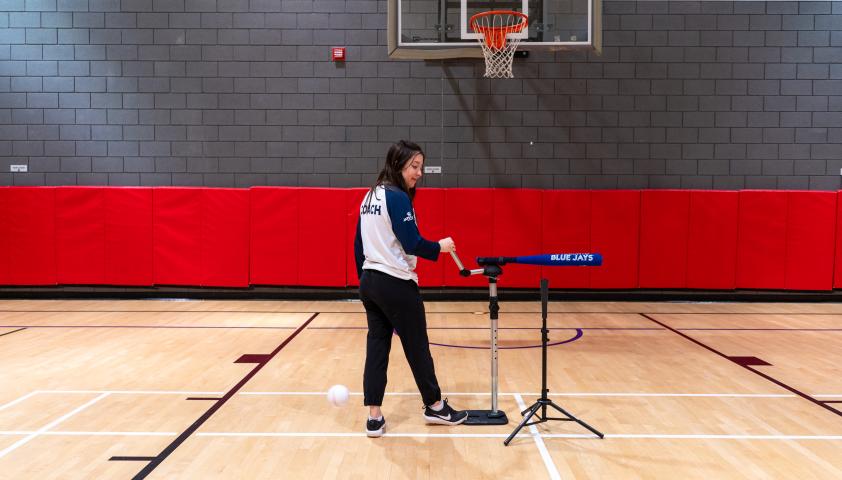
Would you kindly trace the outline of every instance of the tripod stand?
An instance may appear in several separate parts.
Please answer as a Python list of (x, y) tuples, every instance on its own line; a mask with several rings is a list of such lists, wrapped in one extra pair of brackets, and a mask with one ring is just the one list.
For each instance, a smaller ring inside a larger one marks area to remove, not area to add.
[[(547, 377), (547, 345), (548, 341), (547, 316), (548, 294), (548, 279), (541, 279), (542, 320), (542, 390), (541, 397), (531, 406), (520, 413), (525, 416), (520, 423), (503, 443), (507, 446), (523, 427), (538, 424), (552, 420), (567, 421), (574, 421), (589, 430), (600, 438), (604, 438), (603, 434), (586, 423), (571, 414), (556, 404), (548, 398)], [(552, 417), (547, 416), (547, 406), (554, 408), (566, 416), (564, 418)], [(537, 414), (537, 420), (530, 422), (530, 419)], [(540, 414), (537, 410), (541, 410)]]

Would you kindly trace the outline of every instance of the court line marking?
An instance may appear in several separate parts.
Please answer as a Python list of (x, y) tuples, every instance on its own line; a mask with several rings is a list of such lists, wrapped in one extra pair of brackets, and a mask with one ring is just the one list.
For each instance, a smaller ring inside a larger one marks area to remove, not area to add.
[(15, 405), (26, 400), (31, 397), (39, 393), (39, 391), (35, 390), (1, 406), (0, 407), (0, 411)]
[(105, 398), (110, 394), (104, 393), (100, 395), (53, 421), (42, 427), (38, 430), (31, 433), (16, 442), (0, 452), (0, 458), (2, 458), (19, 447), (27, 443), (39, 435), (47, 431), (99, 401)]
[(226, 392), (216, 401), (196, 420), (175, 439), (171, 442), (156, 456), (134, 476), (132, 480), (143, 480), (151, 473), (164, 461), (185, 441), (192, 435), (218, 410), (257, 374), (264, 367), (277, 356), (284, 347), (288, 344), (318, 316), (320, 312), (316, 312), (305, 321), (278, 346), (262, 360), (257, 363), (239, 382)]
[[(230, 314), (288, 314), (307, 315), (316, 311), (292, 311), (234, 310), (169, 310), (165, 309), (157, 310), (44, 310), (22, 309), (0, 309), (0, 314), (6, 313), (144, 313), (179, 314), (205, 314), (209, 313)], [(794, 316), (842, 316), (842, 311), (838, 312), (738, 312), (731, 311), (727, 312), (681, 312), (653, 311), (642, 313), (662, 315), (713, 315)], [(594, 315), (603, 314), (636, 315), (641, 312), (635, 311), (551, 311), (547, 314), (589, 314)], [(427, 311), (427, 315), (443, 314), (448, 315), (452, 314), (467, 315), (488, 315), (489, 311), (480, 311)], [(365, 315), (365, 311), (321, 311), (321, 315), (348, 314), (354, 314)], [(501, 310), (498, 314), (535, 314), (540, 315), (540, 309), (533, 311), (517, 311)], [(487, 300), (482, 306), (487, 306)], [(693, 302), (689, 305), (698, 305)]]
[[(232, 310), (174, 310), (170, 309), (150, 310), (45, 310), (23, 309), (0, 309), (0, 313), (100, 313), (116, 313), (120, 314), (131, 313), (150, 313), (173, 314), (200, 314), (204, 313), (235, 314), (259, 314), (263, 315), (270, 314), (284, 314), (309, 315), (316, 312), (312, 311), (307, 312), (299, 311), (292, 312), (284, 311), (266, 311)], [(337, 311), (333, 312), (326, 312), (339, 314), (344, 313), (356, 313), (365, 314), (365, 310), (361, 312), (355, 311), (348, 312)]]
[[(83, 329), (87, 328), (106, 329), (179, 329), (184, 330), (197, 329), (268, 330), (295, 330), (296, 326), (227, 325), (87, 325), (83, 324), (75, 325), (60, 324), (56, 325), (17, 325), (0, 325), (0, 328), (19, 328), (1, 335), (6, 335), (27, 329)], [(842, 328), (801, 328), (797, 327), (789, 328), (758, 327), (756, 328), (683, 327), (674, 329), (677, 331), (746, 332), (777, 333), (784, 332), (824, 332), (831, 333), (842, 332)], [(552, 326), (547, 328), (552, 331), (569, 330), (619, 331), (663, 331), (668, 329), (652, 327), (596, 327)], [(367, 330), (367, 326), (316, 326), (307, 328), (307, 330)], [(452, 326), (446, 327), (428, 326), (428, 330), (488, 330), (486, 326)], [(502, 331), (540, 330), (540, 327), (498, 327)]]
[[(635, 392), (566, 392), (556, 393), (550, 392), (548, 396), (569, 397), (699, 397), (764, 398), (797, 398), (798, 395), (787, 393), (661, 393)], [(226, 392), (218, 391), (122, 390), (36, 390), (3, 406), (0, 406), (0, 410), (26, 399), (36, 394), (99, 394), (103, 393), (125, 395), (221, 395)], [(327, 391), (255, 391), (253, 392), (237, 392), (236, 395), (253, 396), (325, 396)], [(451, 396), (490, 396), (490, 392), (447, 392)], [(540, 396), (540, 392), (498, 392), (499, 396), (511, 396), (519, 394), (525, 396)], [(386, 396), (418, 396), (418, 392), (385, 392)], [(825, 394), (814, 394), (813, 397), (842, 398), (842, 393), (827, 393)], [(353, 396), (362, 396), (363, 392), (349, 392)]]
[[(548, 396), (571, 397), (723, 397), (746, 398), (797, 398), (795, 394), (751, 394), (729, 393), (657, 393), (613, 392), (609, 393), (597, 392), (571, 392), (567, 393), (549, 393)], [(327, 392), (312, 391), (306, 392), (239, 392), (238, 395), (267, 396), (324, 396)], [(490, 392), (447, 392), (447, 396), (490, 396)], [(499, 392), (498, 396), (540, 396), (540, 392)], [(418, 392), (385, 392), (386, 396), (419, 396)], [(363, 392), (349, 392), (353, 396), (363, 396)], [(819, 395), (833, 397), (837, 395)]]
[(667, 329), (689, 341), (713, 353), (722, 358), (751, 372), (784, 389), (789, 391), (818, 406), (836, 415), (842, 417), (842, 411), (830, 406), (827, 402), (821, 401), (763, 372), (748, 365), (743, 364), (736, 361), (731, 357), (708, 345), (686, 334), (679, 331), (667, 324), (659, 321), (647, 314), (640, 313), (641, 316)]
[[(529, 430), (547, 470), (549, 475), (552, 480), (561, 480), (560, 475), (548, 451), (540, 433), (535, 425), (528, 425)], [(521, 395), (515, 393), (514, 397), (521, 411), (526, 410), (527, 407)]]
[[(348, 432), (315, 432), (311, 433), (307, 432), (205, 432), (201, 433), (197, 433), (197, 436), (212, 437), (290, 437), (294, 438), (307, 437), (326, 437), (330, 438), (337, 437), (367, 437), (366, 433)], [(478, 433), (474, 434), (466, 433), (384, 433), (382, 437), (390, 437), (405, 438), (409, 437), (428, 438), (505, 438), (509, 435), (505, 433), (496, 434), (492, 433)], [(518, 436), (529, 436), (525, 433)]]
[[(465, 345), (450, 344), (429, 342), (429, 346), (435, 346), (447, 348), (478, 349), (483, 350), (487, 350), (491, 348), (491, 346), (487, 347), (483, 346)], [(554, 341), (545, 346), (552, 347), (562, 345), (574, 342), (582, 338), (583, 336), (583, 329), (577, 328), (574, 330), (576, 331), (575, 335), (567, 339), (559, 341)], [(500, 346), (500, 350), (514, 350), (525, 349), (540, 348), (541, 344), (536, 345), (512, 346)]]
[[(606, 434), (604, 438), (623, 439), (711, 439), (734, 440), (783, 440), (787, 441), (798, 440), (816, 440), (833, 441), (842, 440), (842, 435), (753, 435), (731, 434)], [(580, 436), (584, 438), (593, 437), (585, 434), (542, 434), (546, 438), (579, 438)]]
[(95, 394), (99, 393), (122, 394), (133, 395), (131, 394), (146, 395), (221, 395), (225, 393), (221, 391), (207, 392), (209, 391), (179, 391), (163, 390), (159, 391), (153, 390), (38, 390), (37, 393), (60, 394)]
[(51, 328), (63, 328), (67, 329), (78, 328), (102, 328), (125, 329), (222, 329), (244, 329), (267, 330), (293, 330), (297, 328), (296, 326), (258, 326), (238, 325), (226, 326), (202, 325), (190, 326), (168, 325), (87, 325), (81, 324), (78, 325), (0, 325), (0, 328), (7, 328), (24, 327), (19, 330), (30, 328), (35, 329), (42, 328), (46, 329)]
[[(29, 327), (21, 327), (11, 331), (0, 334), (0, 336), (4, 336), (9, 335), (26, 329)], [(14, 327), (3, 327), (6, 328), (16, 328)]]
[[(788, 441), (810, 440), (817, 441), (842, 441), (842, 435), (756, 435), (734, 434), (647, 434), (605, 434), (605, 439), (676, 439), (697, 440), (718, 439), (725, 440)], [(257, 437), (302, 438), (325, 438), (366, 437), (366, 433), (348, 432), (196, 432), (195, 437)], [(38, 434), (41, 436), (150, 436), (175, 437), (178, 432), (96, 431), (49, 431)], [(408, 432), (406, 433), (385, 433), (383, 437), (412, 438), (473, 438), (504, 439), (508, 437), (509, 433), (446, 433)], [(541, 438), (595, 439), (595, 435), (571, 433), (565, 434), (540, 433)], [(0, 436), (32, 435), (38, 431), (13, 431), (0, 431)], [(529, 433), (519, 433), (516, 438), (535, 437)]]
[[(50, 431), (41, 433), (40, 436), (125, 436), (166, 436), (170, 437), (178, 435), (178, 432), (162, 432), (114, 431)], [(27, 435), (33, 433), (35, 431), (0, 431), (0, 435)]]

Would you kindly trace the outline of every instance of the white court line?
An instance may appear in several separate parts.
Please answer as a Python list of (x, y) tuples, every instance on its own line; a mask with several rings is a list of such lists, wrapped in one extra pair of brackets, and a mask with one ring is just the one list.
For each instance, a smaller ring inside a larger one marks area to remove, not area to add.
[[(560, 475), (549, 453), (538, 429), (533, 425), (529, 425), (528, 428), (531, 433), (549, 474), (551, 479), (556, 480), (560, 480)], [(515, 398), (521, 411), (526, 410), (527, 407), (521, 395), (515, 393)]]
[(30, 393), (20, 397), (17, 399), (0, 406), (0, 411), (15, 405), (39, 393), (40, 392), (36, 390), (31, 392)]
[(78, 407), (77, 408), (42, 427), (38, 430), (26, 436), (0, 452), (0, 458), (2, 458), (19, 447), (27, 443), (38, 435), (43, 433), (90, 406), (109, 395), (108, 393), (104, 393)]
[(166, 390), (162, 391), (150, 390), (41, 390), (40, 393), (73, 394), (97, 394), (101, 393), (116, 394), (121, 394), (156, 395), (222, 395), (226, 392), (210, 392), (188, 391), (172, 391)]
[[(654, 393), (620, 392), (609, 393), (591, 392), (572, 392), (570, 393), (549, 393), (548, 396), (582, 397), (723, 397), (746, 398), (794, 398), (799, 396), (793, 394), (752, 394), (730, 393)], [(271, 391), (259, 392), (238, 392), (237, 395), (293, 396), (319, 396), (326, 395), (326, 392), (312, 391), (284, 392), (275, 392)], [(446, 396), (490, 396), (490, 392), (447, 392)], [(541, 396), (539, 392), (500, 392), (497, 396)], [(385, 392), (386, 396), (419, 396), (418, 392)], [(362, 396), (363, 392), (349, 392), (353, 396)], [(832, 397), (835, 395), (816, 395)]]
[[(575, 397), (722, 397), (745, 398), (793, 398), (798, 396), (794, 394), (752, 394), (730, 393), (645, 393), (641, 392), (637, 393), (632, 392), (600, 393), (594, 392), (590, 393), (586, 392), (579, 393), (572, 392), (568, 393), (549, 393), (548, 396)], [(540, 396), (540, 393), (524, 393), (519, 395), (534, 396)]]
[[(718, 397), (751, 398), (795, 398), (799, 395), (791, 394), (753, 394), (731, 393), (660, 393), (626, 392), (605, 393), (599, 392), (571, 392), (569, 393), (549, 393), (548, 396), (587, 397)], [(218, 391), (214, 392), (189, 391), (117, 390), (113, 391), (107, 390), (94, 390), (64, 391), (59, 390), (55, 391), (39, 391), (39, 393), (99, 393), (122, 394), (171, 395), (223, 395), (227, 392)], [(291, 396), (321, 396), (326, 395), (326, 391), (292, 392), (238, 392), (237, 395), (268, 395)], [(490, 396), (490, 392), (454, 392), (447, 395), (458, 396)], [(497, 395), (508, 396), (522, 395), (527, 396), (540, 396), (539, 392), (502, 392)], [(418, 392), (393, 392), (384, 394), (391, 396), (420, 396)], [(831, 398), (842, 397), (842, 394), (819, 394), (812, 397), (827, 397)], [(363, 392), (351, 392), (350, 395), (363, 396)]]
[[(200, 433), (196, 433), (195, 436), (216, 437), (291, 437), (295, 438), (306, 437), (324, 437), (328, 438), (341, 437), (367, 437), (366, 433), (346, 432), (256, 432), (251, 433), (243, 432), (204, 432)], [(441, 438), (505, 438), (509, 435), (504, 433), (498, 434), (469, 434), (451, 433), (447, 434), (443, 433), (439, 434), (431, 433), (384, 433), (382, 437), (394, 437)]]
[[(259, 391), (255, 392), (238, 392), (237, 395), (271, 396), (322, 396), (326, 395), (327, 391), (295, 391), (291, 392), (263, 391)], [(452, 396), (490, 396), (490, 393), (486, 392), (473, 392), (451, 393), (448, 392), (447, 395)], [(386, 392), (385, 395), (390, 396), (420, 396), (419, 392)], [(354, 396), (363, 396), (363, 392), (349, 392), (349, 395)], [(507, 394), (499, 394), (503, 396)]]
[[(842, 440), (842, 435), (751, 435), (729, 434), (605, 434), (605, 438), (618, 439), (707, 439), (740, 440), (785, 440), (789, 441), (794, 440)], [(580, 434), (542, 434), (546, 438), (592, 438), (592, 435)]]
[[(113, 431), (48, 431), (40, 434), (42, 436), (154, 436), (162, 436), (173, 437), (178, 435), (178, 432), (141, 432), (127, 431), (123, 432)], [(37, 433), (37, 431), (0, 431), (0, 435), (4, 435), (8, 436), (13, 435), (27, 435)]]
[[(753, 435), (731, 434), (605, 434), (605, 439), (688, 439), (755, 440), (764, 441), (768, 440), (785, 441), (804, 440), (827, 441), (837, 441), (842, 440), (842, 435)], [(304, 438), (323, 438), (366, 437), (366, 433), (348, 432), (199, 432), (194, 436), (211, 437), (257, 437)], [(43, 436), (151, 436), (172, 437), (177, 436), (178, 432), (90, 431), (51, 431), (39, 433), (35, 431), (0, 431), (0, 436), (15, 436), (37, 434)], [(383, 437), (410, 438), (472, 438), (505, 439), (510, 434), (504, 433), (428, 433), (424, 432), (414, 433), (385, 433)], [(595, 439), (593, 434), (556, 434), (542, 433), (540, 438), (583, 439)], [(521, 432), (516, 438), (529, 437), (534, 435)]]
[[(795, 398), (799, 396), (793, 394), (763, 393), (756, 394), (744, 393), (657, 393), (635, 392), (566, 392), (562, 393), (549, 393), (548, 396), (569, 397), (714, 397), (751, 398)], [(140, 395), (222, 395), (226, 392), (214, 391), (137, 390), (37, 390), (0, 407), (0, 411), (33, 395), (41, 393), (52, 394), (99, 394), (103, 393), (129, 395), (135, 394)], [(296, 396), (321, 396), (326, 395), (326, 391), (256, 391), (254, 392), (239, 392), (235, 395)], [(447, 392), (448, 396), (490, 396), (490, 392)], [(540, 396), (540, 392), (499, 392), (498, 396)], [(385, 392), (386, 396), (419, 396), (418, 392)], [(838, 394), (812, 394), (813, 398), (842, 398), (842, 393)], [(363, 392), (349, 392), (354, 396), (362, 396)]]

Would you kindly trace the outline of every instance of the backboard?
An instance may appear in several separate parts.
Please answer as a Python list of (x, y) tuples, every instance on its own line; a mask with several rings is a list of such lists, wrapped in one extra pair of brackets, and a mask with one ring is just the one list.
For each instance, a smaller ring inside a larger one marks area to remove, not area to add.
[[(459, 51), (468, 48), (476, 50), (478, 34), (469, 27), (469, 19), (476, 13), (491, 10), (512, 10), (525, 13), (529, 16), (529, 27), (520, 34), (520, 49), (546, 48), (557, 49), (584, 47), (599, 48), (600, 0), (389, 0), (390, 20), (395, 24), (390, 26), (390, 55), (397, 58), (443, 58), (476, 55), (459, 55)], [(407, 57), (395, 54), (394, 50), (416, 53)], [(431, 56), (424, 56), (423, 52), (429, 52)]]

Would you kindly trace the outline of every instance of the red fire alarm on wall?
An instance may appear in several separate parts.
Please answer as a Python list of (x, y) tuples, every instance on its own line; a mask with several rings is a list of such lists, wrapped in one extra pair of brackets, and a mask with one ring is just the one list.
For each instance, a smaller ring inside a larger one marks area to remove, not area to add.
[(345, 47), (334, 47), (333, 46), (331, 55), (333, 61), (345, 61), (346, 57), (346, 51)]

